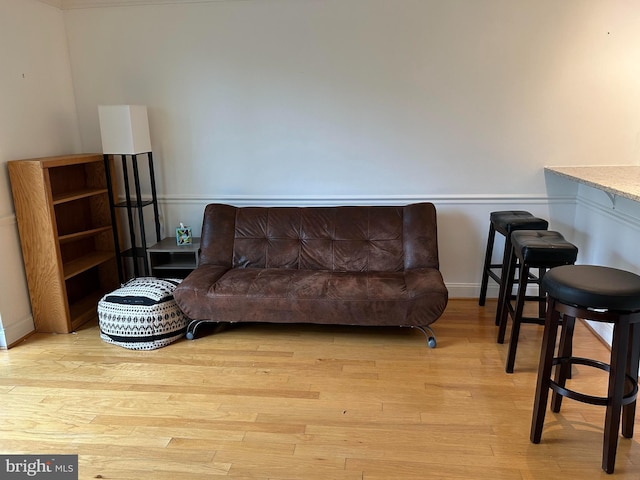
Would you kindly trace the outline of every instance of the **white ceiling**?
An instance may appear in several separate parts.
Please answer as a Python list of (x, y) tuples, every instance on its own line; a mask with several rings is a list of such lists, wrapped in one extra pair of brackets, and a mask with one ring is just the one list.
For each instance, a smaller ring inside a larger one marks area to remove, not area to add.
[(231, 0), (39, 0), (42, 2), (64, 10), (83, 8), (119, 6), (147, 5), (154, 4), (169, 4), (192, 3), (203, 3), (225, 1), (233, 1)]

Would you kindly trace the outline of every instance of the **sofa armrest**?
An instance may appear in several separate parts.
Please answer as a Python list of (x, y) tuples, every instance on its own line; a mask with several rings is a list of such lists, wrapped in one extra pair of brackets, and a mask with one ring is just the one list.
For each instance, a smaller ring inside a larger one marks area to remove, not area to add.
[(182, 311), (191, 319), (204, 319), (200, 316), (198, 307), (203, 300), (207, 295), (211, 286), (230, 269), (228, 266), (211, 265), (201, 265), (191, 272), (176, 288), (174, 292), (174, 299)]

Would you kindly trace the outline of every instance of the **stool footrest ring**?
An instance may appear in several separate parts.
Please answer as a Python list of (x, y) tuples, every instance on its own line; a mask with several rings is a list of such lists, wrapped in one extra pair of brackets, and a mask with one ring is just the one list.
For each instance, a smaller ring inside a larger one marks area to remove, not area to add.
[[(608, 404), (608, 397), (604, 397), (589, 395), (571, 390), (561, 386), (551, 379), (550, 384), (550, 388), (561, 396), (585, 403), (596, 405), (605, 406)], [(552, 365), (567, 364), (579, 364), (597, 368), (604, 371), (609, 372), (611, 368), (609, 364), (591, 359), (579, 357), (554, 357)], [(622, 405), (627, 405), (635, 401), (638, 394), (638, 384), (637, 380), (628, 375), (625, 375), (627, 380), (630, 382), (632, 387), (630, 391), (625, 393), (622, 401)]]

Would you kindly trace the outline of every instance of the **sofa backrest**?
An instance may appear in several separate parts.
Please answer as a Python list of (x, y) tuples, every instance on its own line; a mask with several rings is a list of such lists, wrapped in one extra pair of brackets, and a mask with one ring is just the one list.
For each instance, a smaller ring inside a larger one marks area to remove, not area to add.
[(210, 204), (205, 208), (201, 239), (200, 264), (211, 264), (239, 268), (280, 268), (343, 271), (399, 271), (416, 268), (439, 268), (437, 239), (436, 210), (432, 203), (417, 203), (405, 206), (280, 207), (237, 207), (221, 204)]

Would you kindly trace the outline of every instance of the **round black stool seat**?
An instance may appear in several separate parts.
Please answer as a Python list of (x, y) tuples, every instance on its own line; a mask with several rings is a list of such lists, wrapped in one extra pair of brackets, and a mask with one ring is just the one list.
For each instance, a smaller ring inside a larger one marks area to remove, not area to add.
[[(556, 231), (540, 230), (516, 230), (511, 235), (512, 250), (506, 267), (505, 286), (506, 293), (499, 307), (500, 313), (497, 343), (503, 343), (507, 327), (508, 319), (512, 319), (511, 336), (505, 369), (506, 373), (513, 373), (521, 324), (523, 323), (543, 325), (546, 309), (546, 296), (543, 287), (536, 297), (527, 297), (527, 287), (530, 282), (539, 283), (549, 269), (560, 266), (574, 264), (577, 258), (578, 249), (575, 245), (566, 240), (563, 235)], [(538, 304), (538, 313), (536, 317), (524, 316), (524, 306), (526, 300), (536, 300)], [(512, 305), (510, 294), (516, 282), (518, 287), (515, 304)], [(537, 268), (539, 273), (537, 279), (530, 274), (530, 268)], [(518, 269), (518, 281), (514, 280)]]
[[(563, 397), (606, 407), (602, 460), (602, 469), (608, 473), (613, 473), (621, 420), (622, 418), (622, 436), (632, 439), (638, 391), (638, 375), (640, 359), (640, 276), (630, 272), (609, 267), (586, 265), (566, 265), (550, 269), (542, 280), (541, 285), (547, 292), (547, 309), (534, 403), (530, 438), (533, 443), (540, 443), (549, 391), (553, 390), (551, 410), (559, 413)], [(604, 322), (613, 326), (613, 336), (610, 359), (608, 364), (591, 359), (574, 357), (566, 346), (570, 342), (576, 317), (597, 322)], [(576, 364), (594, 367), (610, 372), (606, 398), (587, 395), (565, 388), (571, 366)], [(562, 317), (562, 333), (558, 349), (558, 356), (554, 358), (557, 332)], [(556, 368), (552, 381), (551, 374), (554, 364)]]
[[(529, 211), (516, 210), (506, 210), (502, 211), (495, 211), (490, 213), (490, 225), (487, 241), (479, 299), (479, 305), (484, 307), (486, 299), (489, 278), (493, 279), (499, 286), (498, 305), (500, 305), (504, 293), (505, 263), (508, 259), (511, 249), (511, 233), (517, 230), (546, 230), (548, 227), (548, 221), (534, 216)], [(492, 263), (492, 259), (496, 232), (502, 234), (505, 238), (502, 259), (502, 263)], [(500, 308), (496, 310), (496, 325), (498, 325)]]
[(640, 276), (630, 272), (609, 267), (586, 265), (576, 265), (554, 268), (544, 278), (544, 287), (549, 295), (564, 303), (575, 305), (587, 306), (593, 309), (604, 309), (616, 311), (629, 311), (640, 310)]

